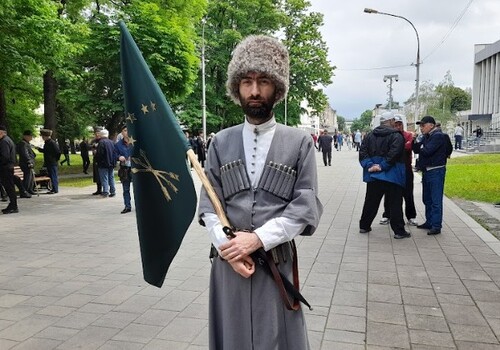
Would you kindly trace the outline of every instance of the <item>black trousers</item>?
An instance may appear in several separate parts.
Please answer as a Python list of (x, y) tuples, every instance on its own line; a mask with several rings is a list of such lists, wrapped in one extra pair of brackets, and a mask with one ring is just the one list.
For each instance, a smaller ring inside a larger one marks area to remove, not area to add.
[(402, 206), (403, 194), (403, 188), (396, 184), (384, 181), (376, 180), (367, 184), (365, 200), (359, 226), (362, 229), (371, 229), (371, 225), (377, 214), (382, 197), (385, 196), (388, 202), (389, 206), (390, 225), (395, 234), (405, 233), (405, 226), (403, 218)]
[(83, 171), (85, 173), (89, 172), (88, 171), (88, 169), (90, 165), (90, 160), (88, 154), (87, 157), (83, 156), (82, 155)]
[(29, 192), (33, 191), (34, 185), (33, 187), (34, 182), (33, 173), (32, 168), (31, 168), (26, 164), (20, 164), (20, 167), (23, 172), (23, 178), (22, 183), (24, 192), (25, 191), (29, 191)]
[(0, 180), (9, 198), (10, 202), (8, 206), (8, 208), (17, 208), (17, 198), (15, 190), (14, 177), (14, 168), (9, 168), (3, 167), (1, 168), (0, 169)]
[[(405, 215), (408, 220), (416, 218), (416, 210), (414, 202), (414, 194), (413, 196), (414, 188), (414, 174), (412, 169), (406, 169), (406, 185), (403, 191), (403, 196), (405, 204)], [(390, 218), (389, 213), (389, 204), (386, 196), (384, 199), (384, 210), (383, 217)]]
[(329, 150), (322, 150), (323, 156), (323, 161), (325, 166), (327, 165), (331, 165), (331, 161), (332, 153), (331, 147)]

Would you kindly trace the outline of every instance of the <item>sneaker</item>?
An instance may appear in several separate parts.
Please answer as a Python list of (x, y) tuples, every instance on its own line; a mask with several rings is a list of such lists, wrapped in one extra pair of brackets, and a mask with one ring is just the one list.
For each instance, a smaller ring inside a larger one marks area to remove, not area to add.
[(390, 219), (388, 218), (383, 217), (379, 222), (379, 224), (384, 225), (388, 225), (390, 223)]
[(431, 229), (427, 232), (427, 235), (436, 235), (441, 233), (441, 231), (442, 230), (433, 228)]
[(93, 195), (100, 195), (103, 193), (101, 191), (97, 191), (93, 193), (91, 194)]
[(123, 214), (131, 212), (131, 208), (124, 208), (121, 212), (121, 214)]
[(410, 219), (408, 221), (408, 225), (413, 226), (417, 226), (418, 224), (415, 218)]
[(360, 228), (359, 232), (362, 233), (367, 233), (371, 232), (371, 228), (366, 229), (362, 228)]
[(412, 237), (410, 236), (412, 235), (408, 232), (404, 232), (402, 233), (398, 233), (394, 235), (395, 240), (396, 239), (400, 239)]

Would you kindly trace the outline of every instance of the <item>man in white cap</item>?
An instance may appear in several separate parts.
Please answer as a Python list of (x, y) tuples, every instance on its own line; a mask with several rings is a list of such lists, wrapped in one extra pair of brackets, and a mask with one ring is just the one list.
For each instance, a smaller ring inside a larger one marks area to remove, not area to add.
[(360, 233), (367, 233), (372, 230), (371, 225), (378, 211), (382, 197), (385, 196), (389, 206), (390, 223), (395, 239), (407, 238), (411, 236), (406, 230), (402, 212), (403, 190), (406, 184), (404, 154), (404, 137), (394, 126), (396, 118), (392, 112), (386, 112), (380, 116), (380, 125), (367, 135), (362, 142), (359, 153), (359, 160), (363, 170), (363, 181), (367, 183), (365, 199), (360, 222)]
[(221, 201), (230, 222), (235, 229), (235, 238), (228, 239), (204, 189), (201, 195), (199, 209), (200, 222), (207, 227), (213, 246), (214, 259), (211, 273), (209, 311), (209, 348), (213, 350), (226, 349), (250, 350), (255, 349), (309, 349), (306, 326), (303, 313), (298, 303), (288, 309), (273, 278), (268, 275), (260, 261), (253, 261), (250, 255), (261, 247), (272, 256), (277, 268), (290, 280), (296, 275), (296, 254), (293, 238), (299, 235), (312, 235), (316, 229), (323, 209), (317, 197), (318, 188), (314, 147), (312, 138), (307, 133), (277, 123), (272, 111), (274, 106), (285, 97), (289, 84), (289, 61), (287, 49), (276, 39), (265, 36), (249, 36), (235, 48), (228, 69), (227, 91), (232, 100), (241, 107), (245, 115), (244, 123), (221, 131), (212, 139), (205, 170)]

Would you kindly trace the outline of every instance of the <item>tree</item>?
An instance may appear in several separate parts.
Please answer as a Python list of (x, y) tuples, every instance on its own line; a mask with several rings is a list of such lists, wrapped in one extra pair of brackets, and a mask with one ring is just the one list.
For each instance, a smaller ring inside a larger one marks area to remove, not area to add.
[(33, 111), (39, 104), (41, 100), (41, 77), (44, 61), (49, 57), (55, 54), (55, 48), (49, 42), (57, 39), (57, 33), (55, 33), (53, 20), (57, 13), (57, 5), (51, 0), (34, 0), (30, 1), (18, 0), (3, 0), (0, 9), (0, 51), (1, 55), (0, 66), (0, 123), (9, 125), (9, 132), (14, 139), (19, 138), (23, 129), (31, 128), (37, 121), (37, 117)]
[(86, 50), (79, 59), (82, 69), (81, 90), (86, 96), (79, 102), (84, 104), (86, 113), (97, 123), (105, 126), (113, 133), (118, 131), (120, 124), (124, 123), (123, 98), (121, 88), (119, 49), (120, 34), (116, 23), (120, 18), (124, 19), (160, 87), (166, 94), (167, 100), (174, 106), (189, 93), (195, 80), (199, 63), (194, 44), (197, 39), (193, 24), (200, 20), (206, 4), (204, 0), (192, 0), (172, 3), (150, 0), (152, 1), (123, 2), (120, 6), (114, 6), (111, 11), (95, 11), (89, 19), (90, 34), (86, 42)]
[(372, 112), (372, 110), (367, 109), (369, 110), (366, 110), (360, 115), (359, 119), (357, 118), (354, 119), (353, 122), (351, 126), (351, 130), (354, 131), (358, 130), (362, 131), (367, 132), (371, 130)]
[(339, 115), (338, 117), (337, 115), (337, 119), (338, 127), (339, 131), (345, 131), (345, 118)]
[[(289, 48), (290, 60), (290, 90), (288, 94), (288, 108), (294, 113), (289, 113), (289, 124), (295, 125), (300, 122), (300, 105), (302, 101), (306, 100), (314, 116), (322, 112), (328, 104), (327, 98), (320, 86), (330, 85), (334, 69), (327, 60), (328, 48), (321, 35), (319, 29), (323, 24), (323, 15), (316, 12), (309, 12), (310, 2), (305, 0), (289, 0), (284, 2), (285, 24), (284, 22), (285, 44)], [(277, 113), (279, 121), (282, 108), (278, 108)]]
[[(207, 126), (208, 132), (216, 131), (225, 127), (241, 123), (243, 119), (241, 109), (229, 100), (226, 94), (227, 67), (230, 59), (230, 53), (242, 38), (252, 34), (285, 35), (284, 44), (289, 48), (291, 61), (290, 90), (287, 101), (287, 123), (293, 125), (299, 124), (301, 111), (300, 104), (306, 98), (314, 113), (320, 113), (327, 105), (327, 99), (319, 85), (329, 85), (333, 69), (326, 60), (327, 50), (319, 32), (319, 27), (322, 23), (322, 15), (315, 13), (306, 13), (310, 3), (300, 0), (287, 1), (255, 0), (241, 1), (216, 0), (209, 3), (204, 25), (200, 23), (198, 31), (201, 35), (204, 26), (205, 37)], [(200, 75), (194, 87), (194, 92), (179, 106), (182, 122), (192, 130), (200, 130), (202, 110), (201, 111), (202, 89)], [(276, 118), (283, 123), (285, 104), (281, 102), (275, 109)]]

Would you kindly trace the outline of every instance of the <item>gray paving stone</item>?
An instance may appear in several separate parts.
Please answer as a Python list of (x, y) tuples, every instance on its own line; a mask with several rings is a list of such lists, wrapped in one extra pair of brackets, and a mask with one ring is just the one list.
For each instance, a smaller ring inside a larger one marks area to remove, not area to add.
[(326, 329), (324, 333), (324, 339), (325, 341), (345, 343), (360, 344), (365, 344), (365, 337), (366, 339), (365, 333), (355, 332), (343, 330), (330, 329)]
[(48, 339), (32, 337), (21, 343), (17, 345), (12, 348), (14, 350), (51, 350), (56, 348), (61, 342), (57, 340)]
[(413, 329), (422, 330), (426, 330), (444, 333), (449, 333), (450, 331), (447, 323), (445, 317), (439, 317), (427, 315), (415, 314), (407, 314), (408, 328)]
[[(142, 277), (135, 217), (118, 215), (123, 206), (121, 200), (97, 201), (90, 195), (94, 187), (79, 189), (62, 188), (60, 195), (49, 198), (41, 196), (22, 202), (22, 220), (14, 217), (2, 217), (0, 235), (0, 349), (48, 347), (63, 349), (208, 349), (208, 280), (211, 266), (207, 258), (209, 243), (206, 232), (194, 220), (172, 265), (161, 289), (147, 285)], [(358, 227), (365, 191), (356, 152), (338, 152), (333, 155), (344, 171), (319, 167), (320, 197), (325, 205), (325, 213), (314, 236), (297, 238), (302, 291), (315, 309), (305, 311), (312, 350), (331, 349), (399, 350), (409, 348), (416, 350), (455, 349), (499, 349), (499, 344), (485, 343), (484, 339), (496, 342), (500, 337), (500, 256), (476, 235), (480, 225), (471, 227), (471, 219), (445, 197), (443, 235), (428, 238), (424, 231), (411, 227), (412, 239), (395, 242), (389, 228), (374, 222), (372, 232), (367, 235), (358, 234)], [(67, 230), (68, 218), (74, 227), (88, 227), (89, 222), (105, 227), (129, 227), (131, 230), (107, 230), (106, 235), (90, 230)], [(415, 190), (416, 204), (420, 223), (423, 217), (420, 180), (417, 174)], [(45, 220), (49, 214), (52, 229), (41, 236), (38, 227), (43, 213)], [(100, 215), (79, 209), (98, 206)]]
[(395, 286), (376, 284), (368, 284), (368, 301), (377, 302), (383, 302), (388, 303), (401, 304), (402, 302), (401, 294), (399, 286)]
[(476, 326), (460, 324), (449, 323), (450, 328), (452, 333), (455, 340), (462, 341), (467, 341), (477, 343), (486, 343), (499, 344), (498, 340), (493, 333), (488, 325), (482, 326)]
[(181, 342), (182, 341), (186, 342), (190, 342), (197, 337), (200, 332), (207, 326), (208, 322), (207, 320), (188, 318), (183, 318), (179, 317), (170, 323), (158, 334), (157, 338), (161, 339)]
[(327, 328), (364, 333), (366, 330), (366, 318), (362, 317), (347, 315), (335, 314), (331, 314), (328, 319), (326, 326)]
[(161, 332), (162, 328), (161, 326), (156, 326), (140, 324), (132, 323), (125, 327), (118, 333), (112, 338), (113, 340), (140, 343), (147, 344), (153, 339)]
[(405, 326), (381, 323), (368, 321), (367, 326), (367, 345), (373, 345), (400, 348), (406, 349), (410, 349), (410, 345), (409, 341), (408, 332)]
[(473, 306), (458, 305), (452, 304), (441, 304), (446, 320), (450, 323), (475, 326), (486, 326), (486, 321), (477, 307)]
[(119, 331), (113, 328), (97, 327), (89, 326), (78, 333), (57, 347), (58, 350), (89, 349), (97, 349), (105, 343), (115, 335)]
[(397, 324), (406, 326), (405, 315), (403, 305), (389, 303), (369, 302), (367, 307), (368, 321), (384, 323)]
[(454, 343), (453, 339), (450, 333), (444, 333), (426, 330), (418, 330), (410, 329), (410, 338), (412, 344), (419, 344), (435, 346), (444, 347), (453, 347)]

